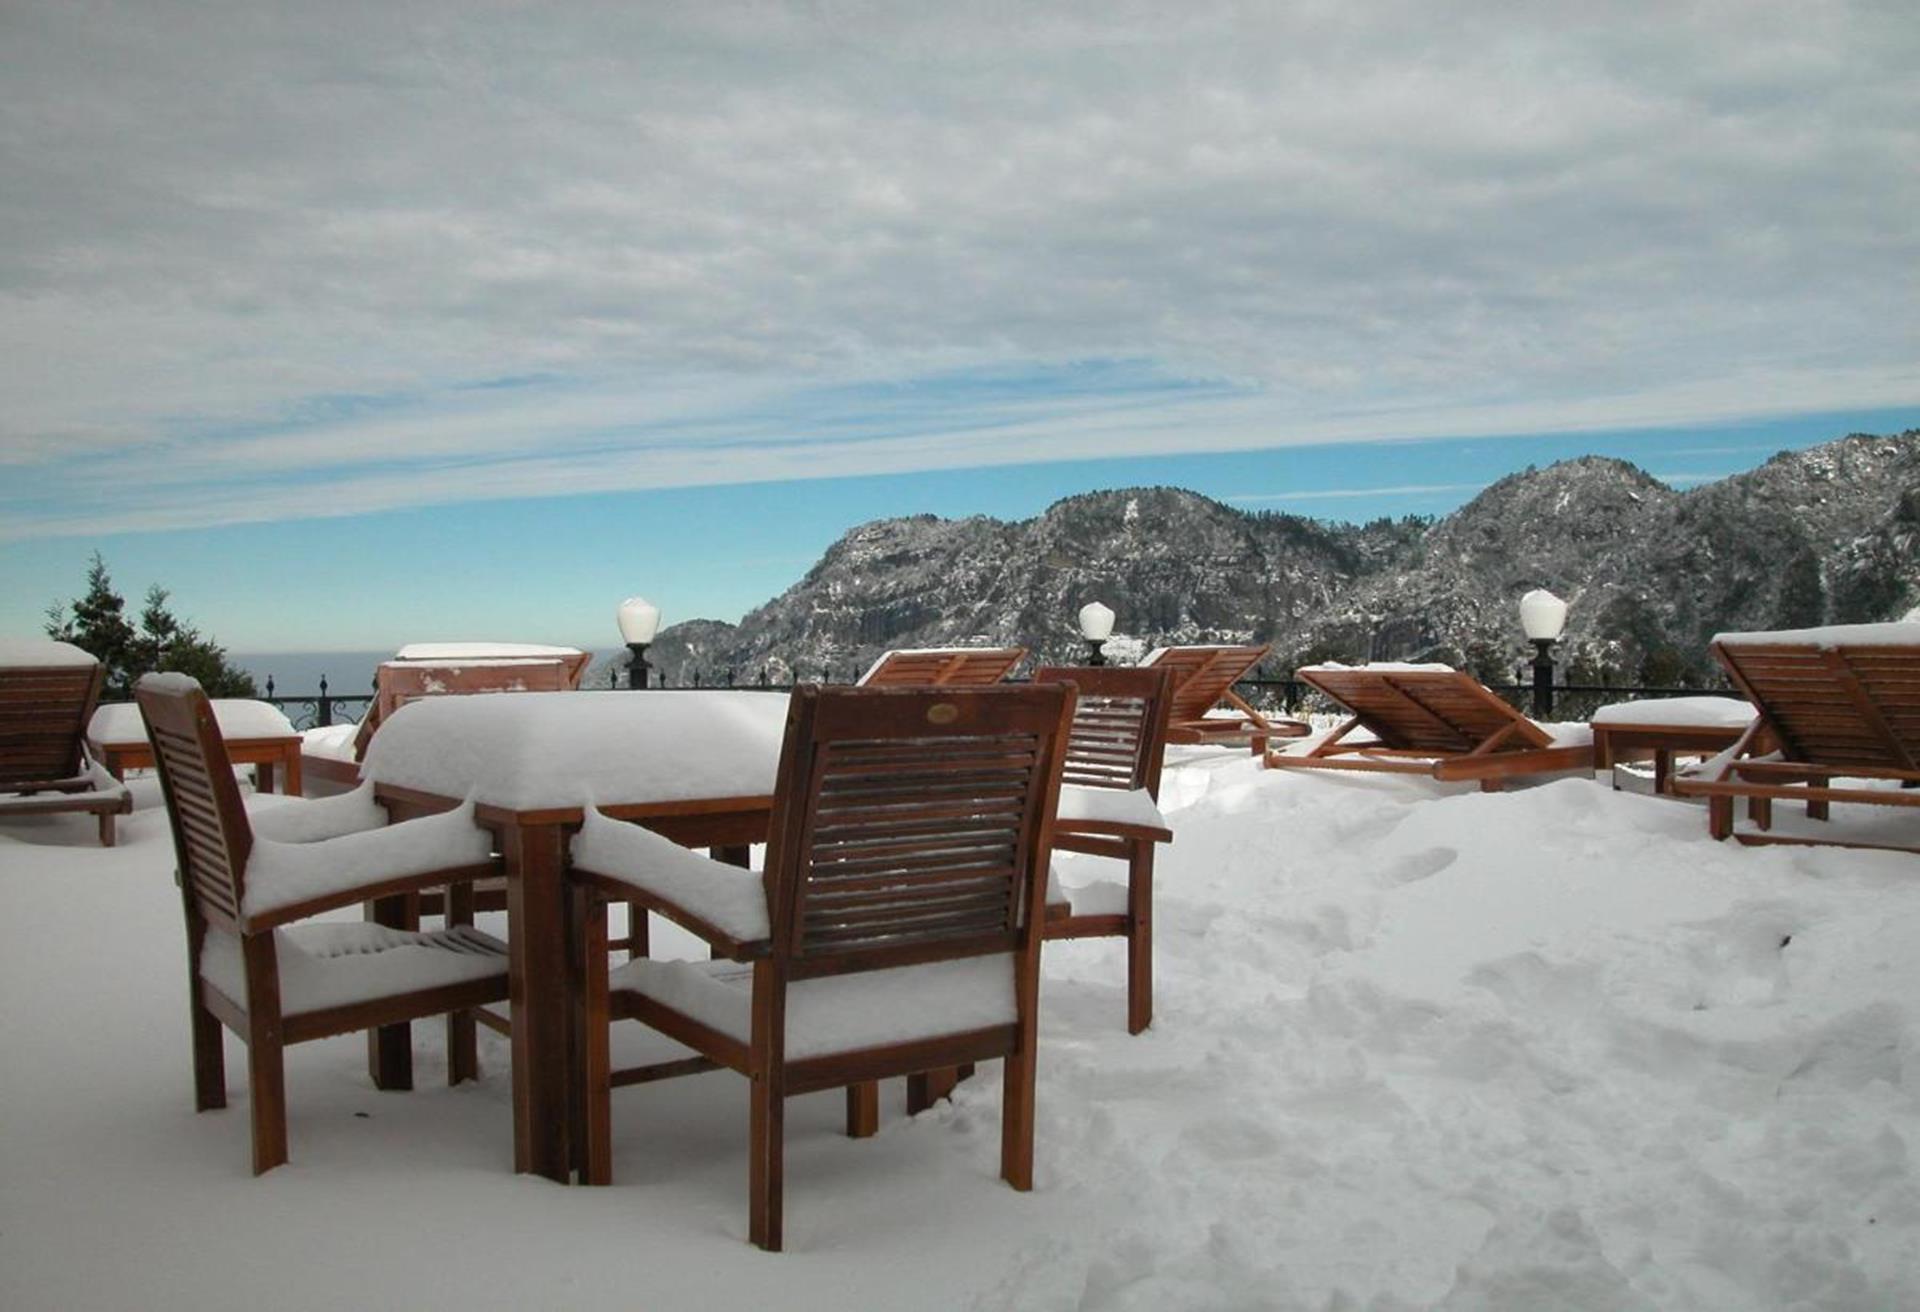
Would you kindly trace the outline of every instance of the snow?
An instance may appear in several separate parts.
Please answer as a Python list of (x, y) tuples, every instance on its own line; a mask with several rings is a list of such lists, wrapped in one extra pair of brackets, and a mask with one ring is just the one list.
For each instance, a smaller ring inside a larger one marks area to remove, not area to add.
[(1059, 796), (1057, 818), (1062, 824), (1079, 821), (1160, 829), (1166, 827), (1166, 820), (1151, 795), (1144, 789), (1132, 790), (1063, 784)]
[[(788, 986), (786, 1052), (794, 1060), (1008, 1024), (1016, 1019), (1012, 957), (995, 954), (913, 966), (800, 981)], [(751, 965), (724, 961), (699, 962), (639, 960), (620, 966), (610, 974), (610, 989), (636, 991), (680, 1010), (707, 1025), (744, 1042), (750, 1039)]]
[[(302, 924), (274, 931), (283, 1015), (287, 1016), (500, 975), (507, 970), (504, 956), (452, 951), (432, 946), (434, 935), (406, 932), (369, 923)], [(226, 996), (245, 1006), (245, 971), (238, 937), (210, 929), (201, 962), (201, 975)]]
[(1295, 674), (1325, 671), (1331, 672), (1412, 673), (1452, 674), (1457, 672), (1454, 667), (1441, 663), (1419, 663), (1382, 661), (1356, 665), (1348, 665), (1337, 662), (1324, 662), (1299, 668)]
[(1755, 716), (1754, 708), (1746, 700), (1736, 697), (1702, 696), (1694, 697), (1657, 698), (1608, 704), (1598, 708), (1593, 716), (1594, 723), (1646, 726), (1702, 726), (1740, 728), (1750, 724)]
[(353, 750), (359, 727), (355, 722), (325, 726), (307, 730), (303, 733), (302, 754), (351, 762), (353, 758)]
[(590, 807), (571, 846), (571, 861), (581, 869), (612, 876), (671, 901), (742, 942), (762, 941), (771, 936), (765, 885), (761, 874), (712, 860), (638, 826), (610, 819)]
[(362, 778), (513, 809), (720, 796), (762, 796), (772, 793), (785, 726), (787, 699), (751, 691), (604, 691), (426, 698), (402, 706), (373, 737), (362, 766)]
[[(1041, 992), (1036, 1191), (1017, 1195), (998, 1181), (999, 1064), (990, 1062), (947, 1103), (908, 1121), (898, 1080), (884, 1086), (880, 1135), (848, 1142), (837, 1093), (794, 1098), (787, 1111), (787, 1253), (766, 1256), (746, 1245), (747, 1082), (724, 1071), (615, 1092), (612, 1188), (570, 1189), (511, 1173), (510, 1044), (483, 1031), (481, 1082), (447, 1089), (441, 1025), (415, 1025), (416, 1090), (373, 1092), (359, 1035), (300, 1045), (287, 1053), (291, 1166), (250, 1177), (244, 1051), (228, 1041), (228, 1111), (193, 1113), (178, 888), (155, 780), (136, 777), (119, 847), (99, 849), (88, 816), (7, 819), (0, 833), (0, 1306), (14, 1312), (103, 1307), (492, 1309), (549, 1306), (1054, 1309), (1269, 1308), (1321, 1312), (1603, 1309), (1874, 1312), (1920, 1306), (1920, 885), (1911, 854), (1714, 844), (1700, 806), (1570, 779), (1494, 794), (1417, 777), (1267, 770), (1239, 753), (1174, 748), (1159, 797), (1177, 838), (1156, 860), (1156, 1022), (1141, 1036), (1125, 1034), (1123, 940), (1047, 943)], [(632, 1021), (615, 1033), (618, 1060), (674, 1051)], [(1114, 862), (1062, 854), (1063, 880), (1110, 876)], [(655, 950), (696, 960), (700, 947), (656, 920)]]
[(94, 666), (98, 663), (95, 657), (75, 645), (53, 640), (0, 637), (0, 668), (68, 668)]
[[(256, 834), (244, 875), (243, 914), (252, 919), (307, 901), (335, 896), (381, 880), (488, 862), (491, 856), (491, 836), (476, 824), (472, 803), (448, 811), (378, 828), (354, 830), (317, 841), (279, 841)], [(335, 802), (347, 802), (368, 790), (365, 786), (350, 795), (313, 801), (311, 806), (322, 809)]]
[[(298, 733), (284, 714), (270, 703), (247, 699), (213, 699), (211, 705), (223, 737), (230, 739), (293, 737)], [(111, 703), (97, 708), (89, 723), (87, 739), (104, 744), (141, 743), (148, 741), (145, 725), (136, 703)]]
[(410, 662), (487, 661), (492, 659), (574, 657), (584, 654), (575, 647), (516, 643), (453, 642), (407, 644), (401, 647), (393, 659)]
[(1869, 624), (1841, 625), (1781, 631), (1720, 633), (1715, 635), (1713, 642), (1729, 645), (1810, 645), (1824, 649), (1871, 646), (1920, 646), (1920, 623), (1902, 621)]

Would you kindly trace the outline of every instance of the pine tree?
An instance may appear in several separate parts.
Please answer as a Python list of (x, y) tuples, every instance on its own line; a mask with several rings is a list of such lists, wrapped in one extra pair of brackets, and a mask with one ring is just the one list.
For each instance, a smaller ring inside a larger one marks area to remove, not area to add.
[(70, 603), (71, 614), (57, 603), (49, 608), (48, 635), (72, 643), (96, 656), (106, 666), (108, 687), (124, 695), (144, 673), (162, 671), (183, 673), (195, 677), (212, 697), (252, 697), (258, 694), (252, 676), (228, 663), (224, 648), (172, 613), (167, 604), (170, 593), (156, 584), (149, 589), (138, 630), (127, 620), (125, 601), (113, 588), (104, 560), (96, 551), (89, 570), (87, 595)]

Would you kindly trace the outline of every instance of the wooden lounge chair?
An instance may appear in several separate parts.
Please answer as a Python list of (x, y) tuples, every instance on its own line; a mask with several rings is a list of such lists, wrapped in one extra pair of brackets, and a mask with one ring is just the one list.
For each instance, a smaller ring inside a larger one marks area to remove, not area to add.
[(1073, 683), (1077, 699), (1055, 828), (1054, 849), (1114, 858), (1128, 865), (1125, 885), (1103, 882), (1074, 890), (1049, 889), (1045, 938), (1124, 937), (1128, 945), (1128, 1029), (1137, 1035), (1152, 1019), (1152, 879), (1156, 845), (1172, 841), (1172, 832), (1156, 807), (1170, 705), (1171, 671), (1152, 667), (1043, 667), (1033, 674), (1035, 684)]
[[(579, 1084), (584, 1111), (584, 1177), (591, 1184), (611, 1180), (610, 1093), (615, 1086), (725, 1066), (751, 1078), (749, 1238), (770, 1251), (782, 1245), (783, 1106), (788, 1095), (847, 1088), (849, 1133), (870, 1134), (877, 1117), (874, 1081), (1004, 1057), (1001, 1175), (1018, 1190), (1031, 1188), (1039, 957), (1048, 851), (1073, 700), (1070, 688), (1053, 687), (888, 690), (800, 687), (792, 697), (763, 875), (722, 864), (590, 810), (572, 850), (581, 1028)], [(709, 941), (717, 961), (631, 961), (608, 976), (605, 909), (610, 900), (642, 903)], [(620, 1073), (609, 1069), (609, 1021), (638, 1018), (701, 1055)]]
[(283, 1046), (378, 1026), (405, 1037), (405, 1021), (449, 1013), (449, 1080), (476, 1075), (473, 1009), (508, 997), (506, 945), (464, 924), (422, 935), (368, 923), (293, 923), (342, 906), (500, 873), (487, 832), (475, 826), (471, 807), (389, 826), (370, 789), (318, 801), (294, 801), (250, 823), (210, 703), (196, 681), (181, 675), (149, 675), (135, 690), (155, 754), (174, 841), (185, 919), (196, 1110), (217, 1109), (226, 1104), (222, 1025), (247, 1044), (254, 1174), (287, 1161)]
[[(1440, 781), (1478, 781), (1484, 791), (1496, 791), (1514, 777), (1592, 769), (1593, 751), (1590, 739), (1558, 741), (1470, 676), (1445, 666), (1376, 664), (1358, 667), (1327, 665), (1300, 668), (1297, 676), (1351, 710), (1353, 716), (1305, 753), (1268, 752), (1265, 763), (1272, 768), (1314, 768), (1426, 774)], [(1354, 730), (1366, 730), (1372, 740), (1347, 741)]]
[[(1772, 803), (1778, 799), (1805, 802), (1808, 820), (1827, 821), (1834, 801), (1902, 808), (1920, 807), (1920, 623), (1901, 622), (1792, 631), (1718, 634), (1710, 651), (1758, 710), (1758, 718), (1736, 745), (1701, 772), (1672, 781), (1676, 794), (1709, 798), (1709, 832), (1717, 839), (1734, 836), (1744, 843), (1810, 843), (1920, 851), (1920, 817), (1903, 824), (1911, 810), (1882, 812), (1877, 833), (1817, 832), (1827, 825), (1806, 826), (1793, 833), (1773, 832)], [(1752, 826), (1735, 832), (1734, 800), (1746, 798)]]
[[(1272, 737), (1304, 737), (1312, 728), (1304, 722), (1284, 717), (1265, 717), (1232, 690), (1268, 654), (1270, 643), (1254, 646), (1190, 646), (1159, 648), (1150, 653), (1141, 665), (1170, 671), (1174, 676), (1167, 742), (1184, 745), (1205, 744), (1247, 745), (1255, 755), (1265, 752)], [(1235, 713), (1226, 717), (1209, 713), (1222, 704)]]
[(893, 650), (883, 653), (859, 679), (857, 686), (873, 688), (890, 687), (972, 686), (991, 685), (1001, 683), (1027, 653), (1024, 647), (1008, 648), (946, 648)]
[(84, 732), (100, 695), (105, 672), (98, 660), (75, 645), (49, 640), (0, 639), (0, 817), (81, 812), (95, 815), (101, 846), (114, 846), (116, 816), (131, 812), (131, 795), (117, 779), (89, 758), (84, 747)]

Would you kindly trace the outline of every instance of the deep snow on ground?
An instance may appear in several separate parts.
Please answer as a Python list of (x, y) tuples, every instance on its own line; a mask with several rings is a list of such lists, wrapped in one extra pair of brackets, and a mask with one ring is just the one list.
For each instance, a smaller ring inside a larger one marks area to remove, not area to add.
[[(1157, 1016), (1148, 1034), (1126, 1035), (1118, 941), (1047, 945), (1036, 1192), (1019, 1196), (997, 1182), (998, 1066), (985, 1068), (951, 1103), (909, 1122), (892, 1087), (877, 1140), (846, 1141), (836, 1094), (796, 1099), (789, 1118), (786, 1254), (764, 1255), (745, 1244), (745, 1082), (726, 1072), (615, 1092), (615, 1185), (575, 1190), (511, 1174), (506, 1045), (484, 1033), (482, 1083), (448, 1090), (437, 1024), (416, 1025), (417, 1090), (376, 1094), (352, 1036), (289, 1050), (291, 1166), (249, 1176), (243, 1049), (229, 1041), (229, 1110), (191, 1112), (181, 930), (163, 814), (146, 779), (118, 850), (95, 848), (85, 817), (0, 824), (0, 1308), (748, 1306), (774, 1299), (798, 1308), (1765, 1309), (1920, 1308), (1920, 864), (1912, 855), (1712, 844), (1699, 808), (1570, 779), (1496, 795), (1401, 778), (1270, 771), (1224, 750), (1175, 752), (1162, 793), (1177, 835), (1159, 863)], [(1102, 873), (1099, 860), (1067, 858), (1067, 882)]]

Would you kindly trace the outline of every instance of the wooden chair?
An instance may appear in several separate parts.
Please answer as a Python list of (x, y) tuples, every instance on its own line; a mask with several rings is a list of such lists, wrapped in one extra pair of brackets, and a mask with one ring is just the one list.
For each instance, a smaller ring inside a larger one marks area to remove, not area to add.
[[(1755, 722), (1709, 773), (1674, 778), (1674, 793), (1708, 798), (1709, 831), (1716, 840), (1734, 836), (1746, 844), (1805, 843), (1920, 851), (1920, 825), (1900, 826), (1900, 811), (1887, 812), (1889, 832), (1872, 836), (1773, 832), (1772, 803), (1780, 799), (1804, 802), (1809, 820), (1828, 821), (1833, 801), (1901, 808), (1920, 807), (1920, 749), (1920, 623), (1888, 623), (1769, 633), (1720, 634), (1709, 649), (1759, 712)], [(1745, 797), (1753, 827), (1735, 833), (1733, 803)], [(1883, 783), (1884, 787), (1833, 786), (1834, 778)]]
[(350, 921), (296, 926), (298, 920), (372, 899), (499, 873), (488, 834), (474, 824), (471, 807), (388, 827), (370, 789), (333, 799), (293, 802), (251, 825), (209, 702), (197, 682), (181, 675), (155, 675), (142, 679), (135, 692), (152, 741), (174, 840), (185, 918), (196, 1109), (225, 1107), (223, 1023), (248, 1045), (254, 1173), (261, 1173), (287, 1160), (283, 1046), (376, 1027), (400, 1027), (418, 1017), (449, 1013), (449, 1079), (454, 1082), (477, 1074), (472, 1009), (508, 997), (506, 945), (464, 924), (426, 935)]
[[(1593, 749), (1590, 741), (1560, 742), (1471, 677), (1447, 667), (1379, 664), (1359, 667), (1329, 666), (1302, 667), (1296, 676), (1353, 711), (1352, 717), (1305, 753), (1269, 751), (1264, 759), (1269, 768), (1314, 768), (1426, 774), (1441, 781), (1478, 781), (1483, 791), (1496, 791), (1514, 777), (1592, 769)], [(1354, 743), (1345, 740), (1355, 729), (1364, 729), (1373, 739)]]
[[(591, 1184), (611, 1180), (610, 1091), (616, 1086), (725, 1066), (751, 1078), (749, 1239), (772, 1251), (782, 1244), (783, 1106), (788, 1095), (846, 1087), (850, 1133), (868, 1133), (877, 1115), (873, 1081), (1004, 1057), (1001, 1175), (1018, 1190), (1031, 1188), (1038, 977), (1047, 859), (1073, 700), (1070, 688), (1054, 687), (890, 690), (802, 687), (792, 694), (764, 875), (711, 861), (653, 834), (590, 812), (572, 849), (581, 1019), (582, 1175)], [(708, 940), (718, 961), (631, 961), (609, 975), (605, 946), (607, 902), (639, 902)], [(700, 1054), (696, 1058), (620, 1072), (610, 1070), (609, 1021), (637, 1018)]]
[(1049, 890), (1045, 939), (1118, 936), (1127, 939), (1129, 1032), (1138, 1034), (1152, 1022), (1152, 881), (1156, 844), (1172, 842), (1172, 833), (1157, 807), (1173, 676), (1167, 669), (1140, 667), (1042, 667), (1032, 676), (1035, 684), (1072, 683), (1077, 691), (1076, 709), (1066, 752), (1060, 801), (1055, 826), (1054, 849), (1110, 857), (1128, 865), (1125, 886), (1104, 882), (1071, 891)]
[(131, 812), (131, 795), (121, 783), (87, 756), (83, 736), (101, 692), (105, 671), (96, 658), (72, 644), (47, 640), (0, 639), (0, 818), (79, 811), (95, 815), (101, 846), (114, 846), (116, 816)]
[[(1285, 717), (1268, 718), (1232, 691), (1234, 684), (1249, 674), (1269, 652), (1270, 643), (1253, 646), (1188, 646), (1157, 648), (1147, 656), (1141, 665), (1170, 671), (1174, 676), (1167, 742), (1185, 745), (1206, 744), (1247, 745), (1254, 755), (1266, 751), (1271, 737), (1302, 737), (1312, 730), (1305, 722)], [(1231, 716), (1215, 716), (1208, 713), (1221, 704), (1236, 712)]]
[(960, 648), (906, 649), (885, 652), (861, 677), (856, 686), (872, 688), (892, 687), (975, 686), (993, 685), (1002, 682), (1027, 654), (1024, 647), (1007, 648)]

